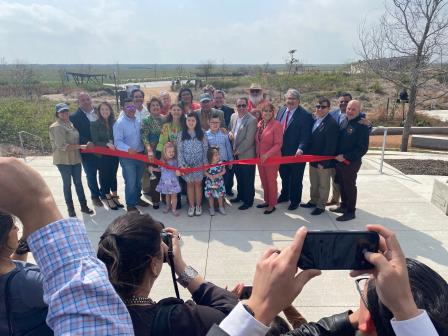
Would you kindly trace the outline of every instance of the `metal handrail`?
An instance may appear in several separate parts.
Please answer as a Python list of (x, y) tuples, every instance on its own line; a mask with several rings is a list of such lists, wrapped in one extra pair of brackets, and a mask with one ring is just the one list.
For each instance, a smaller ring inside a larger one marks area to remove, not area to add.
[(43, 140), (42, 138), (34, 134), (30, 133), (26, 131), (19, 131), (18, 133), (21, 146), (22, 150), (23, 156), (24, 161), (26, 161), (25, 149), (24, 145), (23, 136), (25, 134), (35, 138), (39, 140), (40, 144), (41, 151), (42, 155), (44, 153), (44, 149)]

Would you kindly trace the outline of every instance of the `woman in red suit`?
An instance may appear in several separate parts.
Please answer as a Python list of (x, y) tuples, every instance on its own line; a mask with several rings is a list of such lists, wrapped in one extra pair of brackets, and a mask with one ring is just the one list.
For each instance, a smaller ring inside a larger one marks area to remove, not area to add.
[[(270, 103), (263, 105), (261, 109), (261, 116), (262, 118), (258, 124), (258, 129), (256, 135), (256, 152), (262, 163), (271, 157), (281, 156), (281, 149), (283, 141), (283, 129), (281, 123), (274, 118), (275, 114), (275, 107)], [(258, 168), (261, 181), (264, 192), (264, 203), (257, 205), (257, 208), (267, 208), (264, 212), (265, 215), (270, 214), (275, 211), (277, 202), (277, 178), (279, 167), (279, 165), (259, 165)]]

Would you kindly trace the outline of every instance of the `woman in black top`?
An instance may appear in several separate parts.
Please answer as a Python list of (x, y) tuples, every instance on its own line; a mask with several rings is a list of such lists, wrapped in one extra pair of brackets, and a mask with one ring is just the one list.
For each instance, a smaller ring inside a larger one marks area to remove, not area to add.
[[(115, 210), (124, 206), (119, 202), (117, 194), (117, 173), (119, 162), (118, 157), (103, 155), (98, 155), (99, 157), (98, 163), (99, 167), (99, 178), (101, 189), (105, 196), (110, 209)], [(113, 126), (115, 122), (114, 112), (111, 105), (107, 102), (102, 102), (96, 110), (98, 118), (95, 122), (90, 123), (90, 131), (93, 142), (95, 146), (106, 147), (110, 149), (115, 149), (113, 142)]]
[[(120, 217), (112, 222), (101, 237), (98, 249), (98, 257), (107, 267), (110, 281), (126, 305), (131, 316), (136, 336), (143, 335), (205, 335), (214, 323), (219, 324), (234, 307), (238, 302), (236, 296), (228, 291), (208, 282), (192, 268), (185, 263), (182, 257), (179, 244), (179, 235), (176, 229), (169, 228), (162, 230), (163, 225), (147, 214), (130, 213)], [(149, 298), (151, 290), (161, 271), (168, 248), (161, 238), (161, 234), (168, 234), (173, 246), (174, 262), (175, 271), (181, 280), (180, 283), (189, 290), (193, 299), (186, 302), (173, 298), (166, 298), (157, 303)]]

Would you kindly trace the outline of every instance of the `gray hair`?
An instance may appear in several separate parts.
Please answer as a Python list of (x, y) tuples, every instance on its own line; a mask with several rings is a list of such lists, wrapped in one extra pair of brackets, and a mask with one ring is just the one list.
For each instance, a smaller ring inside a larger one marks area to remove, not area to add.
[(289, 94), (291, 95), (298, 100), (300, 100), (300, 94), (298, 90), (297, 89), (293, 89), (292, 88), (288, 89), (285, 95), (285, 99), (288, 95)]

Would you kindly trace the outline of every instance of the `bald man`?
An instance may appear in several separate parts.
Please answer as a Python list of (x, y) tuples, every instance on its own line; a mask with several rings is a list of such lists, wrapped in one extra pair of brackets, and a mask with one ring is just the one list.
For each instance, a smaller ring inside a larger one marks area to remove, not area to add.
[[(357, 100), (352, 100), (347, 104), (346, 114), (348, 122), (347, 127), (341, 130), (340, 129), (338, 148), (336, 160), (336, 174), (335, 181), (340, 185), (341, 199), (341, 203), (339, 207), (331, 209), (330, 211), (343, 214), (336, 218), (337, 221), (346, 221), (354, 219), (355, 215), (357, 196), (357, 188), (356, 184), (357, 174), (361, 166), (361, 159), (367, 152), (369, 144), (369, 131), (368, 126), (359, 123), (360, 119), (361, 103)], [(349, 165), (342, 162), (345, 160), (349, 161)]]

